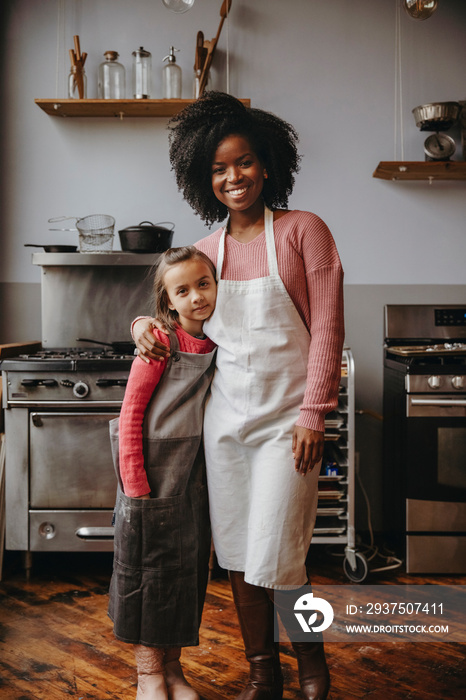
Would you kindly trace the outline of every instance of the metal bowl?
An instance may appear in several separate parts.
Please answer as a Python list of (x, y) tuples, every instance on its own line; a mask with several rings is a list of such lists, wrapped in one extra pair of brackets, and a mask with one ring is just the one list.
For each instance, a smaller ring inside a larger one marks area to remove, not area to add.
[(415, 119), (416, 125), (422, 131), (430, 131), (447, 130), (455, 124), (460, 114), (461, 106), (458, 102), (437, 102), (418, 106), (412, 110)]

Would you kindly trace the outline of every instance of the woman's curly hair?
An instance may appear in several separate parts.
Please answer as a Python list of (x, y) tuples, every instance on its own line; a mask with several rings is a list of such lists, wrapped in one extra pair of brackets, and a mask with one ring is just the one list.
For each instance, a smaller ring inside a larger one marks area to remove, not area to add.
[(228, 135), (237, 134), (247, 138), (269, 177), (264, 182), (262, 196), (269, 209), (286, 208), (294, 183), (294, 175), (299, 169), (300, 156), (297, 151), (298, 134), (291, 125), (273, 114), (259, 109), (245, 107), (238, 99), (223, 92), (210, 91), (185, 108), (170, 120), (169, 151), (170, 162), (175, 174), (178, 187), (187, 202), (208, 225), (225, 219), (228, 213), (227, 207), (215, 197), (212, 187), (212, 162), (219, 143)]

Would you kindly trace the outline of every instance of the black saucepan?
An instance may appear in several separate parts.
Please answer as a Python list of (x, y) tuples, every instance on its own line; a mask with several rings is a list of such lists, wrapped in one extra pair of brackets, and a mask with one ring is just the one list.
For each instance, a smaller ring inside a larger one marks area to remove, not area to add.
[(97, 340), (93, 339), (83, 338), (76, 338), (77, 341), (92, 343), (102, 346), (111, 347), (114, 352), (121, 354), (133, 354), (135, 346), (133, 342), (127, 341), (112, 342), (110, 343)]
[(67, 245), (51, 245), (29, 244), (24, 244), (24, 247), (36, 247), (43, 248), (45, 252), (59, 253), (72, 252), (77, 252), (77, 246)]
[[(171, 246), (174, 230), (174, 224), (171, 222), (161, 222), (155, 225), (148, 221), (144, 221), (136, 226), (130, 226), (119, 231), (121, 246), (123, 251), (138, 253), (158, 253), (166, 251)], [(167, 224), (172, 228), (167, 228), (161, 224)]]

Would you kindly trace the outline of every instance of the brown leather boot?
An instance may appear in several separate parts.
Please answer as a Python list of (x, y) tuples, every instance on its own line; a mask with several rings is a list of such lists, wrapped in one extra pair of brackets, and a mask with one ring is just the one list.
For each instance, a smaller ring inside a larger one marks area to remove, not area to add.
[[(330, 687), (330, 676), (326, 660), (323, 641), (314, 641), (312, 642), (292, 642), (292, 646), (296, 654), (298, 666), (299, 681), (303, 700), (326, 700)], [(275, 603), (275, 608), (278, 612), (286, 630), (287, 628), (288, 616), (290, 611), (284, 610), (280, 611), (280, 606)], [(273, 590), (266, 589), (271, 600), (274, 600)], [(290, 637), (290, 631), (287, 630)]]
[(325, 655), (323, 642), (296, 642), (291, 644), (296, 653), (298, 664), (299, 679), (302, 697), (306, 700), (326, 700), (330, 686), (330, 677)]
[(281, 700), (283, 692), (283, 681), (278, 652), (278, 645), (274, 641), (274, 608), (266, 589), (246, 583), (243, 572), (229, 572), (232, 590), (245, 648), (246, 657), (250, 665), (249, 683), (235, 700)]

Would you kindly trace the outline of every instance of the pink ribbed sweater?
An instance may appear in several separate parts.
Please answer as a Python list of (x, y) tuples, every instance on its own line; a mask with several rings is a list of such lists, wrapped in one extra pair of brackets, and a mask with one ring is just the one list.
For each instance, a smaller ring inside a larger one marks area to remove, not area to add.
[[(314, 214), (302, 211), (290, 211), (274, 222), (274, 235), (280, 276), (289, 294), (311, 335), (307, 384), (297, 425), (323, 432), (325, 415), (336, 406), (341, 372), (341, 358), (344, 336), (343, 291), (343, 272), (335, 244), (327, 225)], [(225, 256), (221, 278), (231, 280), (248, 280), (268, 275), (265, 231), (245, 245), (227, 235), (225, 242)], [(222, 228), (195, 244), (201, 250), (216, 264)]]

